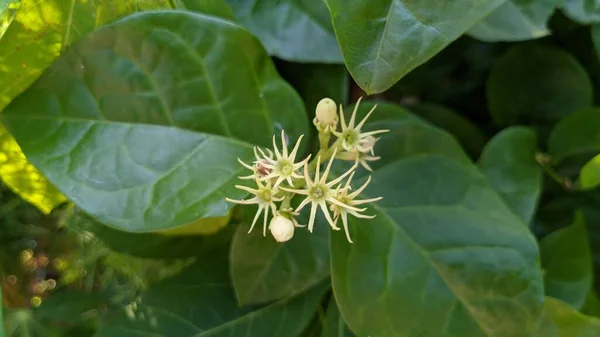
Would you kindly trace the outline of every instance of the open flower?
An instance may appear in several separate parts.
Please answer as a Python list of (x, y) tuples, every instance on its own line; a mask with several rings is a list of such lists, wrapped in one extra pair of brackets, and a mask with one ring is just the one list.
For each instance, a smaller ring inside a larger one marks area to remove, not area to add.
[(301, 179), (302, 177), (297, 171), (310, 159), (310, 155), (300, 162), (295, 163), (297, 152), (302, 139), (303, 135), (299, 137), (292, 151), (288, 155), (287, 141), (286, 143), (284, 131), (282, 130), (281, 134), (282, 150), (280, 153), (276, 143), (275, 136), (273, 136), (273, 144), (275, 155), (274, 159), (264, 154), (260, 148), (258, 150), (262, 153), (262, 158), (265, 162), (263, 166), (271, 172), (259, 179), (262, 180), (269, 180), (275, 178), (274, 187), (278, 187), (285, 180), (290, 186), (294, 186), (292, 179)]
[(355, 206), (357, 206), (377, 201), (382, 199), (382, 197), (368, 199), (356, 200), (354, 199), (367, 187), (371, 180), (371, 176), (369, 176), (365, 183), (355, 191), (351, 193), (347, 192), (351, 190), (350, 183), (354, 175), (354, 171), (348, 179), (344, 186), (338, 186), (333, 193), (335, 199), (345, 206), (342, 207), (332, 203), (330, 207), (334, 214), (334, 223), (341, 217), (345, 233), (347, 238), (350, 243), (354, 243), (351, 239), (348, 227), (348, 214), (358, 218), (373, 219), (375, 215), (372, 216), (361, 214), (365, 209), (356, 210)]
[(334, 190), (332, 187), (337, 184), (356, 169), (356, 164), (339, 177), (331, 181), (327, 182), (328, 175), (337, 150), (334, 150), (333, 154), (322, 176), (320, 174), (320, 164), (321, 155), (317, 159), (314, 181), (310, 176), (308, 170), (308, 165), (304, 166), (304, 177), (306, 184), (303, 190), (286, 188), (280, 188), (285, 191), (300, 194), (306, 196), (296, 209), (295, 212), (298, 212), (310, 203), (311, 207), (308, 225), (308, 229), (311, 233), (313, 230), (317, 208), (320, 207), (324, 215), (333, 230), (340, 230), (332, 219), (326, 203), (335, 204), (341, 207), (349, 207), (354, 211), (361, 211), (361, 209), (346, 205), (338, 201), (334, 196)]
[(275, 202), (283, 200), (283, 197), (276, 197), (278, 190), (272, 186), (270, 181), (267, 181), (264, 185), (260, 180), (256, 180), (259, 189), (253, 189), (247, 186), (237, 185), (234, 187), (250, 193), (255, 196), (246, 200), (235, 200), (226, 198), (226, 200), (233, 203), (246, 205), (253, 204), (257, 204), (258, 208), (248, 233), (252, 231), (260, 215), (264, 212), (263, 236), (266, 236), (267, 224), (269, 209), (274, 217), (276, 214), (276, 207)]
[(269, 162), (268, 159), (273, 159), (273, 152), (269, 149), (265, 149), (266, 153), (261, 150), (262, 156), (258, 152), (259, 148), (255, 146), (254, 148), (255, 160), (251, 166), (238, 158), (238, 162), (243, 166), (253, 172), (251, 175), (237, 177), (243, 179), (260, 179), (266, 176), (271, 173), (271, 169), (266, 166)]
[(362, 152), (368, 152), (371, 150), (364, 146), (370, 143), (374, 143), (374, 141), (369, 138), (377, 134), (388, 132), (390, 130), (378, 130), (366, 132), (361, 132), (361, 129), (367, 120), (376, 108), (376, 104), (359, 123), (355, 126), (355, 120), (357, 111), (362, 98), (361, 96), (356, 104), (348, 124), (346, 124), (342, 107), (340, 104), (341, 132), (333, 131), (334, 135), (342, 140), (342, 146), (346, 151), (353, 152), (357, 151)]
[(370, 155), (372, 154), (368, 153), (373, 151), (372, 150), (368, 152), (340, 152), (335, 158), (347, 161), (356, 161), (368, 171), (373, 171), (371, 167), (367, 162), (372, 161), (377, 161), (382, 157)]

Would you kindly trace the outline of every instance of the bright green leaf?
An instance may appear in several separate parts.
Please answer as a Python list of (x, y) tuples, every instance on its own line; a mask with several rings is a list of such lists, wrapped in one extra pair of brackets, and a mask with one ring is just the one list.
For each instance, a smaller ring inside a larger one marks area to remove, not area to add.
[(495, 122), (500, 126), (519, 124), (550, 125), (578, 109), (592, 105), (592, 83), (586, 71), (573, 56), (557, 48), (534, 44), (515, 45), (495, 62), (486, 86), (489, 109)]
[(321, 337), (355, 337), (355, 335), (350, 331), (345, 322), (341, 314), (333, 296), (332, 296), (329, 302), (324, 323), (322, 332)]
[(259, 37), (269, 54), (285, 60), (299, 62), (332, 63), (343, 63), (343, 59), (334, 34), (327, 8), (322, 0), (289, 0), (269, 1), (227, 0), (234, 12), (237, 21), (246, 27), (254, 34)]
[(583, 189), (592, 189), (600, 185), (600, 155), (596, 155), (596, 156), (583, 166), (580, 172), (579, 179), (579, 186)]
[[(322, 281), (329, 276), (329, 251), (328, 228), (317, 228), (312, 234), (302, 228), (296, 229), (293, 239), (284, 244), (277, 243), (268, 232), (268, 237), (263, 237), (262, 230), (258, 229), (248, 234), (249, 225), (238, 225), (235, 232), (231, 247), (230, 258), (232, 278), (237, 297), (240, 304), (262, 303), (277, 299), (293, 296)], [(297, 220), (301, 223), (306, 223), (307, 218)]]
[(539, 337), (595, 337), (600, 336), (600, 320), (596, 318), (583, 315), (575, 310), (567, 304), (551, 297), (546, 297), (544, 309), (545, 307), (543, 319), (540, 329), (536, 336)]
[(413, 1), (403, 0), (326, 0), (331, 16), (336, 35), (347, 67), (359, 86), (369, 94), (385, 91), (406, 74), (429, 59), (461, 35), (474, 24), (501, 5), (504, 0), (479, 0), (475, 1), (461, 0), (448, 1), (428, 0)]
[(580, 309), (584, 303), (592, 285), (592, 260), (585, 221), (582, 214), (578, 212), (572, 225), (554, 232), (543, 239), (540, 243), (541, 257), (542, 265), (545, 270), (544, 276), (547, 295), (563, 300), (572, 306), (576, 309)]
[(4, 127), (0, 123), (0, 177), (5, 184), (9, 187), (23, 199), (34, 205), (43, 213), (47, 214), (55, 207), (66, 201), (65, 196), (61, 193), (33, 166), (28, 162), (14, 138), (8, 133)]
[(458, 113), (444, 106), (433, 103), (422, 103), (408, 108), (413, 111), (433, 124), (447, 131), (454, 136), (469, 153), (474, 156), (478, 157), (487, 141), (487, 137), (480, 131), (478, 127), (469, 120)]
[(525, 127), (510, 127), (497, 134), (486, 146), (478, 163), (481, 170), (501, 196), (512, 211), (522, 219), (525, 223), (529, 224), (533, 218), (542, 189), (542, 171), (535, 159), (537, 147), (537, 139), (534, 131)]
[(154, 286), (136, 302), (128, 306), (124, 311), (107, 322), (94, 337), (146, 336), (210, 337), (231, 336), (269, 336), (294, 337), (299, 335), (309, 323), (317, 308), (326, 288), (322, 284), (297, 296), (284, 299), (262, 307), (238, 307), (229, 278), (226, 252), (218, 251), (211, 257), (200, 260), (194, 265), (185, 270), (179, 275)]
[(228, 5), (225, 0), (175, 0), (176, 6), (177, 8), (189, 10), (221, 17), (225, 19), (232, 20), (234, 19), (233, 13), (231, 9)]
[[(70, 199), (89, 214), (110, 225), (130, 231), (143, 231), (169, 229), (201, 218), (226, 216), (231, 206), (224, 197), (240, 198), (246, 195), (233, 187), (243, 169), (236, 159), (248, 160), (251, 156), (251, 144), (269, 145), (273, 133), (283, 127), (293, 140), (307, 131), (307, 122), (300, 98), (288, 84), (282, 81), (257, 40), (238, 26), (220, 19), (188, 12), (165, 11), (137, 14), (95, 31), (73, 46), (53, 64), (39, 81), (11, 104), (0, 117), (30, 160)], [(241, 56), (246, 62), (236, 62)]]
[(550, 34), (547, 23), (553, 13), (556, 6), (556, 0), (508, 0), (489, 15), (479, 22), (468, 31), (468, 34), (480, 40), (493, 42), (498, 41), (517, 41), (533, 39), (543, 37)]
[(600, 152), (600, 109), (596, 108), (581, 109), (563, 118), (553, 129), (548, 142), (548, 150), (551, 155), (560, 159), (568, 156), (585, 153), (596, 153)]
[[(535, 331), (542, 310), (543, 288), (538, 249), (535, 239), (521, 220), (513, 214), (483, 176), (461, 151), (457, 143), (450, 136), (443, 142), (434, 141), (442, 131), (421, 125), (419, 139), (403, 133), (401, 127), (406, 121), (390, 126), (391, 132), (382, 136), (375, 150), (385, 163), (374, 168), (373, 179), (363, 198), (382, 196), (382, 200), (370, 206), (365, 213), (377, 216), (371, 220), (351, 219), (349, 223), (353, 245), (347, 242), (343, 233), (331, 232), (332, 283), (337, 302), (349, 326), (360, 336), (496, 336), (500, 337), (521, 336)], [(374, 122), (368, 128), (381, 128), (386, 124)]]
[(572, 20), (582, 24), (600, 23), (600, 4), (595, 0), (561, 0), (561, 6), (563, 10), (564, 14)]

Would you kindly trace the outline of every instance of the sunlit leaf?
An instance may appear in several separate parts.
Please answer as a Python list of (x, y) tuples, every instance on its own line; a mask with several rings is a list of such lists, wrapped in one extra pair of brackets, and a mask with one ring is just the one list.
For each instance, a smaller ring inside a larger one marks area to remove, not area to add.
[(568, 17), (574, 21), (584, 24), (599, 23), (600, 21), (600, 5), (597, 1), (593, 0), (562, 0), (558, 3), (560, 3), (564, 13)]
[(592, 189), (597, 187), (600, 183), (600, 155), (596, 155), (587, 163), (583, 166), (580, 172), (579, 179), (579, 186), (583, 189)]
[(231, 9), (225, 0), (175, 0), (176, 7), (180, 9), (184, 9), (197, 12), (202, 13), (218, 16), (230, 20), (234, 19), (233, 13)]
[(600, 319), (583, 315), (575, 310), (567, 304), (551, 297), (546, 297), (544, 308), (544, 314), (542, 323), (536, 337), (595, 337), (600, 336)]

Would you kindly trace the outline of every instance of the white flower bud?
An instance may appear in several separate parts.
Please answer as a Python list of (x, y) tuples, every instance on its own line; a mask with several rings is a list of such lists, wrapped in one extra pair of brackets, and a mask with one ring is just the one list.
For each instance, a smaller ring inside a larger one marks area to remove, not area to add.
[(332, 99), (328, 98), (324, 98), (320, 100), (316, 108), (316, 117), (319, 123), (325, 126), (333, 126), (337, 124), (338, 117), (336, 103)]
[(281, 242), (285, 242), (289, 240), (293, 237), (295, 228), (293, 221), (281, 215), (277, 215), (272, 219), (270, 223), (269, 228), (272, 234), (276, 241)]

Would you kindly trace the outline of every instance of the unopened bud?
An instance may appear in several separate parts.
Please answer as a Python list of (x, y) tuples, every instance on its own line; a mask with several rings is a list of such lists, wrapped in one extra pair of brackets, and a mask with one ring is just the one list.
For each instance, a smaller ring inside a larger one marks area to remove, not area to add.
[(323, 126), (336, 126), (338, 118), (337, 111), (336, 103), (332, 99), (328, 98), (323, 98), (325, 99), (320, 100), (316, 108), (316, 117), (318, 122)]
[(293, 237), (295, 228), (293, 222), (289, 219), (281, 215), (277, 215), (272, 219), (270, 223), (269, 228), (272, 234), (276, 241), (281, 242), (285, 242), (289, 240)]

